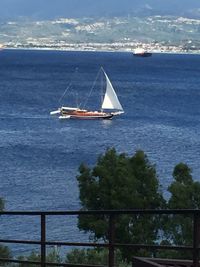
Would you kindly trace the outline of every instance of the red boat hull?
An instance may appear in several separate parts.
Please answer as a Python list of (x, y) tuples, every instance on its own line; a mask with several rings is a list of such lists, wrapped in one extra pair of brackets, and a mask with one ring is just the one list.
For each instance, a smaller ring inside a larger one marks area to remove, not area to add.
[(63, 119), (66, 115), (66, 118), (75, 119), (91, 119), (89, 120), (98, 119), (111, 119), (114, 115), (110, 113), (101, 112), (93, 111), (87, 111), (77, 110), (75, 111), (62, 111), (61, 114), (63, 117)]

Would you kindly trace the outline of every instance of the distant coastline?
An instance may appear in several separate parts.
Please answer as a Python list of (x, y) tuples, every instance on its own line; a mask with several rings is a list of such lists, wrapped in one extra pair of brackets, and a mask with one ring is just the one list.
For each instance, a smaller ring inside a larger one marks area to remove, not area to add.
[(49, 20), (31, 20), (21, 19), (3, 22), (0, 26), (0, 42), (5, 48), (36, 49), (75, 51), (106, 51), (133, 52), (135, 49), (140, 48), (148, 52), (157, 53), (183, 53), (200, 54), (200, 46), (199, 42), (200, 34), (200, 19), (191, 19), (182, 17), (166, 16), (149, 16), (145, 17), (123, 16), (125, 17), (73, 18), (60, 18)]
[[(127, 48), (122, 49), (106, 48), (108, 49), (102, 48), (103, 49), (98, 49), (94, 47), (90, 48), (84, 47), (79, 47), (77, 50), (77, 47), (69, 47), (71, 48), (61, 47), (58, 48), (54, 47), (27, 47), (21, 46), (23, 47), (18, 46), (20, 47), (5, 47), (2, 49), (0, 51), (5, 50), (34, 50), (53, 51), (80, 52), (110, 52), (129, 53), (133, 53), (134, 51), (134, 49), (125, 49)], [(200, 55), (200, 50), (185, 51), (177, 49), (172, 50), (162, 49), (160, 50), (147, 50), (153, 54), (183, 54)]]

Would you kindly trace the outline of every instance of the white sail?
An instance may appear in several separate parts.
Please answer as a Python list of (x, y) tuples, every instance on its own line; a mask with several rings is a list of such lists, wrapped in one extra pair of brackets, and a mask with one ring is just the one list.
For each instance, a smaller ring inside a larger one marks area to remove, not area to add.
[(104, 70), (104, 74), (106, 78), (106, 90), (104, 98), (102, 105), (102, 109), (110, 109), (123, 111), (123, 109), (120, 103), (113, 87), (107, 75)]

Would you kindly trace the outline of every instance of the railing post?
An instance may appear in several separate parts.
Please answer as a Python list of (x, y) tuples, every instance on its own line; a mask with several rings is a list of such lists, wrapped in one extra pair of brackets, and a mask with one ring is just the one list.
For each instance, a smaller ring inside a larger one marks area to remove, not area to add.
[(113, 243), (114, 245), (115, 235), (115, 228), (114, 215), (110, 214), (109, 221), (109, 262), (108, 266), (110, 267), (114, 267), (114, 256), (115, 258), (114, 251), (114, 247)]
[(45, 214), (41, 214), (41, 267), (45, 267), (46, 265), (46, 244), (45, 246), (46, 238), (46, 219)]
[(199, 212), (195, 212), (193, 218), (193, 267), (199, 267), (199, 253), (200, 237), (200, 216)]

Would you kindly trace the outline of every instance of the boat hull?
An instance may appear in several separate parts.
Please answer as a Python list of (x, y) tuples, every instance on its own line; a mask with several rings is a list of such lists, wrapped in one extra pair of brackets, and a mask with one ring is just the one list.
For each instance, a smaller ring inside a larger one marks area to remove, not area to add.
[(79, 110), (80, 111), (65, 112), (61, 112), (61, 118), (74, 119), (90, 120), (105, 119), (112, 119), (112, 118), (114, 115), (110, 113), (98, 112), (87, 111), (83, 111)]
[(148, 57), (152, 56), (152, 53), (146, 52), (145, 53), (137, 54), (135, 52), (134, 56), (139, 57)]
[(71, 119), (75, 119), (90, 120), (101, 120), (112, 119), (113, 115), (111, 114), (112, 115), (98, 116), (70, 116)]

